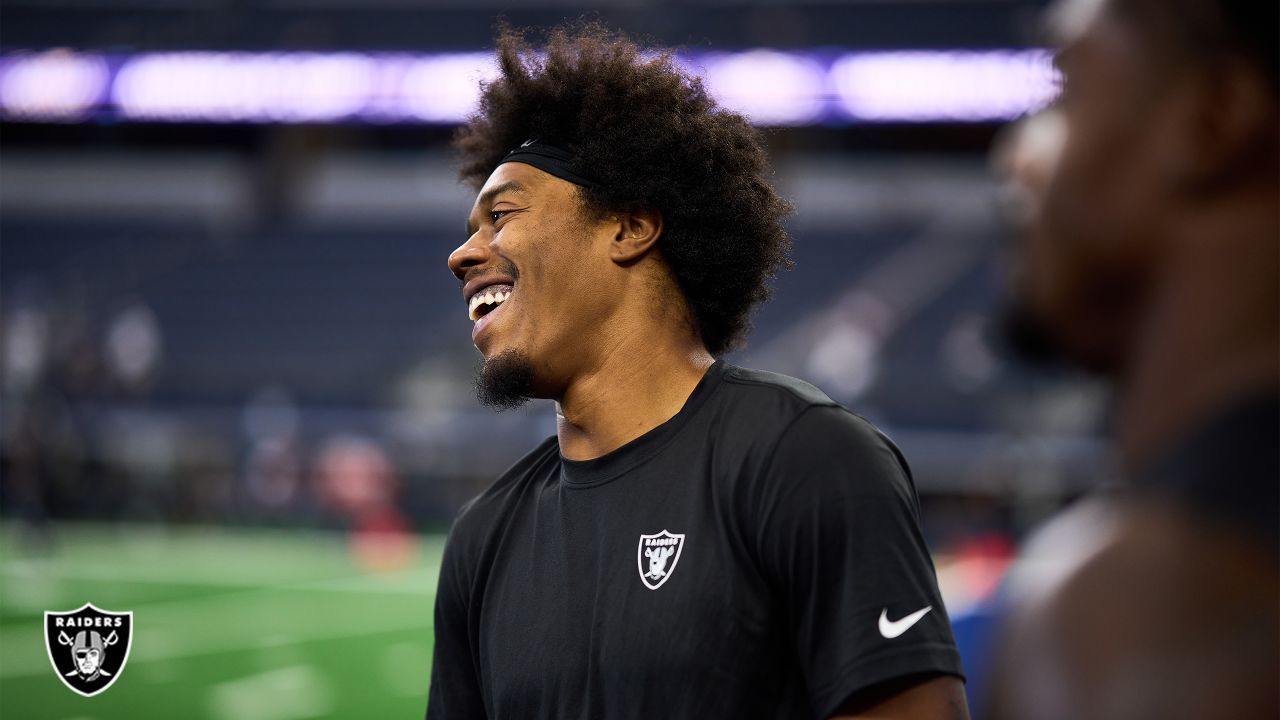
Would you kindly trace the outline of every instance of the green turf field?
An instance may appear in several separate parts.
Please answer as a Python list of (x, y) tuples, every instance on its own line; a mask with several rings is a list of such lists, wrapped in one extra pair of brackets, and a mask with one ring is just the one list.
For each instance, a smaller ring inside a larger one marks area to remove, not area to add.
[[(354, 560), (343, 535), (304, 532), (73, 525), (60, 527), (53, 549), (38, 553), (22, 550), (13, 525), (0, 525), (0, 718), (5, 720), (182, 718), (224, 720), (282, 720), (288, 718), (420, 718), (425, 706), (432, 640), (431, 615), (443, 537), (416, 538), (413, 561), (398, 571), (366, 571)], [(73, 610), (87, 602), (108, 611), (134, 611), (134, 642), (124, 671), (107, 691), (90, 699), (73, 694), (55, 675), (44, 648), (43, 612)]]

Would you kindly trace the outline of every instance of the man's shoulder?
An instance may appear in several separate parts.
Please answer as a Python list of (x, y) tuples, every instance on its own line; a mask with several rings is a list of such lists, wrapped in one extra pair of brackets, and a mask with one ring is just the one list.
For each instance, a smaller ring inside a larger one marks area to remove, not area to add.
[(551, 436), (514, 463), (483, 491), (462, 505), (455, 520), (455, 533), (470, 527), (486, 527), (494, 514), (499, 513), (531, 482), (536, 482), (552, 471), (551, 464), (557, 463), (559, 458), (559, 446), (556, 436)]
[[(1256, 655), (1258, 628), (1278, 625), (1275, 599), (1280, 583), (1271, 554), (1226, 528), (1203, 522), (1177, 505), (1129, 495), (1085, 499), (1059, 515), (1034, 534), (1005, 582), (1004, 599), (1009, 608), (995, 667), (994, 718), (1028, 717), (1041, 698), (1021, 691), (1019, 671), (1029, 665), (1065, 668), (1049, 680), (1052, 693), (1073, 703), (1066, 711), (1073, 717), (1112, 717), (1094, 702), (1115, 695), (1115, 682), (1136, 667), (1149, 668), (1151, 681), (1130, 696), (1130, 707), (1148, 711), (1144, 716), (1183, 717), (1166, 712), (1167, 688), (1189, 674), (1202, 679), (1188, 694), (1196, 696), (1190, 707), (1231, 707), (1221, 703), (1275, 703), (1274, 693), (1253, 697), (1262, 688), (1274, 687), (1277, 654)], [(1170, 665), (1167, 657), (1182, 657), (1186, 662)], [(1216, 638), (1208, 651), (1204, 637)]]
[(742, 411), (740, 417), (764, 435), (773, 435), (777, 440), (814, 431), (833, 438), (857, 438), (867, 442), (889, 442), (883, 433), (872, 423), (829, 397), (825, 392), (804, 380), (773, 372), (730, 366), (725, 372), (725, 381), (732, 389), (727, 402), (734, 411)]
[(723, 374), (722, 390), (719, 394), (718, 407), (721, 420), (718, 424), (722, 431), (737, 436), (750, 439), (753, 444), (768, 444), (784, 435), (791, 424), (814, 408), (844, 409), (820, 389), (802, 380), (778, 373), (727, 365)]
[(726, 384), (730, 389), (722, 405), (728, 433), (744, 439), (746, 456), (759, 458), (760, 467), (795, 462), (799, 457), (815, 455), (834, 463), (841, 459), (861, 466), (860, 460), (887, 452), (894, 464), (906, 469), (906, 463), (896, 445), (874, 424), (830, 398), (825, 392), (803, 380), (777, 373), (730, 366), (725, 373)]
[(811, 406), (839, 406), (828, 395), (814, 385), (800, 379), (779, 373), (730, 365), (726, 369), (724, 375), (725, 382), (734, 388), (735, 394), (748, 401), (771, 403), (801, 411)]

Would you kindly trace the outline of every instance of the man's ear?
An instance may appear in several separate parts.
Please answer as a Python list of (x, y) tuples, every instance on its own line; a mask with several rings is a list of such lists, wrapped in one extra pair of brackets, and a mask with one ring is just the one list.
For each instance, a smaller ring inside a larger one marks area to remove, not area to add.
[(1205, 77), (1201, 85), (1202, 98), (1193, 124), (1195, 168), (1199, 184), (1212, 187), (1248, 173), (1249, 168), (1258, 166), (1259, 159), (1275, 152), (1276, 107), (1273, 92), (1262, 72), (1241, 60), (1225, 61), (1220, 71)]
[(616, 233), (610, 245), (610, 256), (613, 261), (620, 264), (629, 264), (642, 258), (654, 245), (663, 232), (663, 220), (661, 214), (652, 210), (642, 210), (629, 213), (620, 213), (616, 216), (618, 224)]

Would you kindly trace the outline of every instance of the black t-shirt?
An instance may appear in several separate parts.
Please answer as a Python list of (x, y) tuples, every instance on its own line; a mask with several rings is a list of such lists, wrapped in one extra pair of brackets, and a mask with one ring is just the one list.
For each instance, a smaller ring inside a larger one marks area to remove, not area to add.
[(729, 366), (720, 360), (707, 372), (676, 417), (598, 460), (563, 460), (554, 436), (525, 457), (459, 512), (446, 545), (435, 608), (435, 643), (428, 719), (633, 718), (826, 718), (856, 691), (887, 680), (920, 673), (961, 674), (961, 666), (919, 523), (917, 499), (904, 458), (885, 436), (813, 387), (792, 378)]

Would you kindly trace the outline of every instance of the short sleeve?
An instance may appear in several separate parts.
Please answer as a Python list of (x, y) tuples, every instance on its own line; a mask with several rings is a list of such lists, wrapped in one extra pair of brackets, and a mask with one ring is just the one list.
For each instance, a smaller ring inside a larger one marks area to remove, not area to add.
[(486, 717), (470, 631), (467, 576), (459, 522), (455, 522), (447, 541), (443, 555), (434, 608), (434, 643), (429, 695), (426, 720), (468, 720)]
[(869, 423), (837, 406), (813, 406), (803, 412), (783, 433), (766, 463), (758, 510), (762, 513), (756, 543), (763, 571), (783, 605), (813, 710), (827, 718), (855, 693), (884, 681), (925, 672), (964, 677), (947, 616), (938, 590), (934, 568), (919, 526), (918, 503), (906, 463), (895, 447)]

